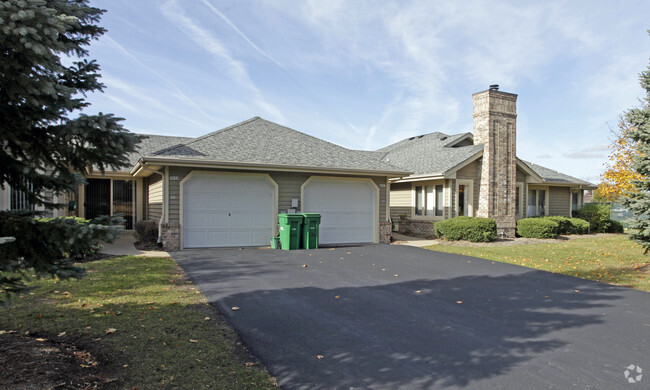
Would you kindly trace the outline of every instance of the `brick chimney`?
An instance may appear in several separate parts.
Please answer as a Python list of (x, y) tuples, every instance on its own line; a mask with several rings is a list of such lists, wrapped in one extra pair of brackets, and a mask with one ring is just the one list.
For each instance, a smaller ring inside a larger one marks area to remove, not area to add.
[(485, 144), (483, 154), (480, 177), (479, 194), (479, 203), (476, 216), (491, 218), (496, 221), (499, 236), (514, 237), (516, 229), (515, 203), (516, 189), (516, 105), (517, 95), (499, 91), (499, 85), (491, 85), (488, 90), (473, 94), (474, 144)]

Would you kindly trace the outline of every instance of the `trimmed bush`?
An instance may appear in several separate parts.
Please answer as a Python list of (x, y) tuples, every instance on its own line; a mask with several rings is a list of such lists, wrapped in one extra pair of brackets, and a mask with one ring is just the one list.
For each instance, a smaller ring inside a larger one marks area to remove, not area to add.
[(467, 240), (473, 242), (489, 242), (494, 241), (497, 237), (497, 230), (496, 223), (493, 219), (461, 216), (435, 223), (435, 231), (437, 236), (451, 241), (462, 240)]
[(576, 218), (569, 218), (569, 220), (571, 224), (571, 232), (567, 234), (578, 234), (580, 235), (585, 234), (589, 234), (590, 228), (589, 222), (585, 221), (584, 219)]
[(589, 223), (583, 219), (577, 218), (570, 218), (562, 216), (551, 216), (549, 217), (535, 217), (537, 218), (546, 219), (554, 221), (558, 223), (558, 229), (557, 234), (563, 235), (580, 234), (588, 234), (589, 230)]
[(147, 221), (140, 221), (135, 224), (134, 227), (136, 235), (136, 240), (141, 243), (156, 243), (158, 236), (158, 224), (154, 221), (149, 220)]
[(610, 205), (602, 203), (589, 203), (586, 204), (578, 210), (574, 212), (574, 216), (585, 220), (590, 223), (591, 233), (602, 233), (607, 232), (611, 224), (610, 221)]
[(624, 227), (622, 223), (618, 221), (609, 219), (609, 226), (607, 232), (610, 233), (624, 233)]
[(522, 237), (531, 238), (543, 238), (541, 239), (553, 238), (558, 235), (559, 227), (558, 222), (549, 218), (537, 218), (534, 217), (530, 218), (525, 218), (517, 221), (517, 234)]

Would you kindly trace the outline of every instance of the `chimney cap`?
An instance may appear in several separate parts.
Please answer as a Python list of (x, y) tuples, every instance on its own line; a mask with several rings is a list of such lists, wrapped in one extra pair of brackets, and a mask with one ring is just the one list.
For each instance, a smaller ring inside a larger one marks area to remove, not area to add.
[(499, 85), (497, 84), (493, 84), (489, 86), (489, 90), (496, 91), (500, 90), (499, 89)]

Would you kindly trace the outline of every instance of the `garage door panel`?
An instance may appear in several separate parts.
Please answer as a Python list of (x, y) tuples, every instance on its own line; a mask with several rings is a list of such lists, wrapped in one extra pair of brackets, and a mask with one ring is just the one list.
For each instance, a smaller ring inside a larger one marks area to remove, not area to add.
[(192, 175), (183, 185), (183, 235), (184, 247), (212, 247), (268, 245), (268, 237), (272, 234), (274, 201), (274, 188), (264, 176), (201, 173)]
[(319, 229), (319, 241), (324, 244), (373, 242), (376, 222), (375, 210), (376, 190), (374, 186), (366, 180), (343, 180), (314, 178), (306, 184), (303, 190), (304, 212), (315, 212), (321, 214), (321, 223)]

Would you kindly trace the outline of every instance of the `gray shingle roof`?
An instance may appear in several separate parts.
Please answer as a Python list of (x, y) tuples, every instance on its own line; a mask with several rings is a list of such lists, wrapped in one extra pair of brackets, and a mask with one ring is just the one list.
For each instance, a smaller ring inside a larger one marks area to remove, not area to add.
[(595, 186), (595, 185), (586, 181), (570, 176), (548, 168), (526, 161), (521, 160), (536, 173), (543, 178), (545, 182), (549, 183), (566, 184), (575, 184), (587, 186)]
[(158, 151), (182, 144), (193, 139), (194, 138), (186, 137), (168, 136), (144, 134), (136, 134), (144, 137), (137, 146), (138, 150), (137, 152), (129, 154), (128, 157), (132, 167), (138, 161), (141, 156), (154, 154)]
[(483, 145), (476, 145), (456, 147), (447, 147), (446, 145), (460, 138), (464, 137), (467, 133), (452, 135), (451, 136), (440, 132), (435, 132), (406, 139), (378, 150), (378, 152), (386, 152), (381, 160), (413, 172), (413, 175), (441, 175), (479, 153), (483, 149)]
[(248, 120), (166, 149), (150, 155), (164, 157), (231, 162), (269, 164), (302, 167), (401, 172), (406, 171), (380, 159), (381, 154), (373, 152), (351, 150), (258, 117), (254, 117)]

